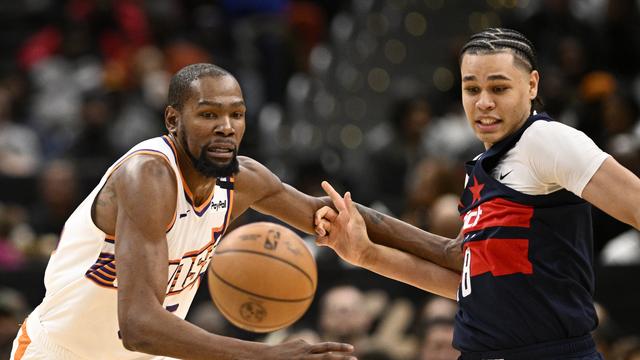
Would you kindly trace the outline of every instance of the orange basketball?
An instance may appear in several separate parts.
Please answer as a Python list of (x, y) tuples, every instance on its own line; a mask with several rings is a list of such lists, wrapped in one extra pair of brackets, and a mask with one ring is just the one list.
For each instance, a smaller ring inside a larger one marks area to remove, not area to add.
[(266, 222), (259, 222), (242, 226), (225, 235), (216, 249), (209, 267), (208, 276), (209, 291), (215, 304), (224, 316), (233, 324), (243, 329), (255, 332), (269, 332), (285, 327), (295, 322), (306, 312), (315, 294), (317, 282), (317, 270), (315, 260), (301, 238), (288, 228), (277, 224)]

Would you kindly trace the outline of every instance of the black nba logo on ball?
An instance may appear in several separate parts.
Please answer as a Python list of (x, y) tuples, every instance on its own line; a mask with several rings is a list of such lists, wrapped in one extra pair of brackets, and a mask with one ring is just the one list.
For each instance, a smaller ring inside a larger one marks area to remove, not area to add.
[(261, 322), (265, 318), (267, 314), (266, 309), (260, 304), (256, 302), (250, 301), (241, 305), (240, 310), (240, 314), (243, 319), (248, 322), (257, 323)]

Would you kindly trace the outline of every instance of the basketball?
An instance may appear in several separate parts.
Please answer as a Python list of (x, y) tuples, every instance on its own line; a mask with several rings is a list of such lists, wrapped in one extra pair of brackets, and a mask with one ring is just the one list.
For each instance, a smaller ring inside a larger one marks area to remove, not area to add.
[(260, 333), (274, 331), (285, 327), (295, 322), (306, 312), (315, 294), (317, 282), (317, 270), (315, 261), (309, 250), (301, 238), (288, 228), (277, 224), (266, 222), (259, 222), (242, 226), (225, 235), (216, 249), (209, 267), (208, 276), (209, 291), (215, 304), (220, 311), (231, 323), (245, 330)]

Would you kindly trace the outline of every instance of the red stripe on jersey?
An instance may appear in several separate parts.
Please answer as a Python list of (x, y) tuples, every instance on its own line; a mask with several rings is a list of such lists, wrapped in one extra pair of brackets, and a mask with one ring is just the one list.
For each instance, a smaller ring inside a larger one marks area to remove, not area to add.
[(463, 217), (464, 225), (463, 224), (464, 233), (475, 231), (491, 227), (517, 227), (530, 228), (530, 222), (533, 215), (533, 207), (524, 205), (500, 198), (496, 198), (481, 204), (477, 207), (467, 212)]
[(529, 274), (533, 273), (532, 265), (528, 258), (529, 239), (487, 239), (487, 240), (473, 241), (465, 243), (464, 249), (470, 248), (471, 252), (471, 256), (470, 273), (472, 277), (478, 275), (489, 272), (494, 276), (500, 276), (518, 273)]

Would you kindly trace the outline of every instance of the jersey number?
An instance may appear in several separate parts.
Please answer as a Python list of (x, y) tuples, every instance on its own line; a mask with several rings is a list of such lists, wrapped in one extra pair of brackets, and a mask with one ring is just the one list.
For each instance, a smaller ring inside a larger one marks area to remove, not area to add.
[(462, 275), (461, 288), (461, 292), (463, 298), (471, 294), (471, 277), (470, 272), (471, 256), (471, 252), (470, 248), (467, 248), (464, 255), (464, 259)]

